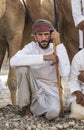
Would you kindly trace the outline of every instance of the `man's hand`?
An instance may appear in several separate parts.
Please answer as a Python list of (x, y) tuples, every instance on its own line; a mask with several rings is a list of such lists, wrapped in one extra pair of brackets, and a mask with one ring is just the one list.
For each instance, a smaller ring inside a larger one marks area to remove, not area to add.
[(78, 24), (78, 28), (82, 30), (83, 32), (84, 30), (84, 21), (83, 21)]
[(77, 91), (73, 93), (76, 95), (77, 99), (76, 100), (77, 104), (79, 104), (83, 106), (84, 106), (84, 96), (81, 91)]
[(57, 64), (58, 62), (58, 57), (53, 54), (49, 55), (44, 55), (43, 59), (46, 61), (52, 61), (52, 64), (51, 65)]
[(60, 35), (55, 29), (51, 34), (51, 38), (54, 42), (55, 40), (56, 46), (58, 43), (59, 45), (61, 41), (60, 40)]
[(80, 74), (78, 75), (78, 79), (83, 82), (84, 82), (84, 71), (80, 71)]

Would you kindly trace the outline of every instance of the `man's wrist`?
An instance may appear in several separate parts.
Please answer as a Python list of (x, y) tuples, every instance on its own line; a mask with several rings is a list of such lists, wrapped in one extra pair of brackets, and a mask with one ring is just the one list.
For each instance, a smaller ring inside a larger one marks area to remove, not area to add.
[(50, 55), (44, 55), (43, 58), (44, 61), (49, 61), (50, 59)]

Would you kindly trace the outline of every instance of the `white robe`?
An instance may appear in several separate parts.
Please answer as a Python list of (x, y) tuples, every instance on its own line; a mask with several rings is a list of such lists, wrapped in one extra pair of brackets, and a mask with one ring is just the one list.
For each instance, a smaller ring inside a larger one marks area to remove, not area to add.
[[(54, 66), (49, 65), (53, 62), (49, 61), (44, 61), (43, 59), (43, 55), (46, 55), (53, 54), (53, 43), (50, 43), (50, 45), (48, 49), (41, 49), (38, 44), (39, 43), (36, 43), (32, 41), (30, 44), (26, 45), (23, 49), (16, 53), (16, 55), (12, 57), (10, 61), (10, 65), (13, 67), (22, 66), (30, 66), (34, 75), (34, 76), (37, 81), (38, 85), (42, 86), (46, 91), (52, 95), (56, 96), (57, 98), (58, 92), (57, 83), (56, 70), (55, 72), (56, 68), (54, 64)], [(59, 70), (60, 76), (64, 78), (65, 77), (69, 75), (70, 69), (70, 63), (68, 57), (67, 52), (63, 44), (58, 44), (60, 45), (57, 45), (56, 49), (59, 60)]]
[[(84, 0), (75, 0), (71, 0), (72, 12), (72, 14), (75, 26), (78, 26), (79, 23), (83, 21), (84, 21)], [(79, 48), (83, 48), (83, 31), (79, 29)], [(81, 1), (82, 1), (82, 5), (81, 6)]]
[(70, 77), (69, 82), (69, 86), (71, 94), (70, 98), (69, 99), (69, 103), (75, 100), (76, 98), (76, 97), (73, 93), (76, 91), (82, 91), (80, 92), (84, 93), (84, 82), (79, 81), (78, 78), (79, 73), (80, 75), (80, 70), (83, 70), (84, 72), (84, 49), (83, 49), (77, 53), (74, 57), (72, 61), (71, 68)]
[(71, 0), (72, 10), (72, 14), (74, 21), (76, 27), (81, 21), (84, 21), (84, 0), (82, 0), (83, 13), (81, 10), (81, 4), (80, 0)]

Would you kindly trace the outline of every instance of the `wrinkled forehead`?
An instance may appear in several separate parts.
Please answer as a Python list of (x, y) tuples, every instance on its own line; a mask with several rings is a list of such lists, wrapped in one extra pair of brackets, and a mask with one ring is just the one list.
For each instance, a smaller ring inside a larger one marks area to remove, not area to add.
[(35, 34), (42, 35), (50, 34), (50, 31), (44, 31), (42, 32), (38, 32)]

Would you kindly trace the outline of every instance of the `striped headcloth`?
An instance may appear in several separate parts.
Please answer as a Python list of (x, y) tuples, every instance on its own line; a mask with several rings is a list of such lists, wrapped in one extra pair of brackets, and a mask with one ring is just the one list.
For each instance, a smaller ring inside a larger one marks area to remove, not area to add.
[(37, 20), (32, 26), (32, 34), (36, 34), (36, 33), (40, 32), (53, 31), (54, 29), (53, 25), (47, 20), (41, 19)]

